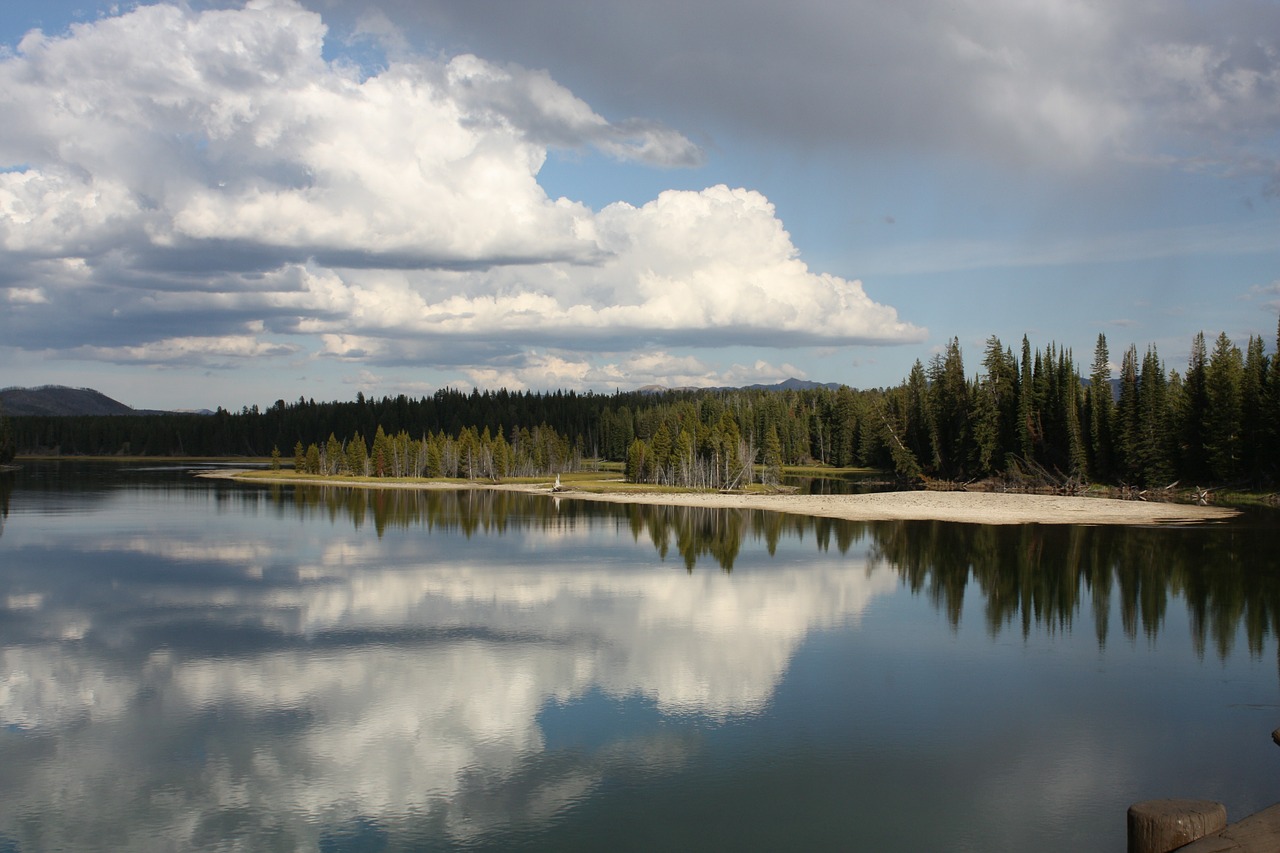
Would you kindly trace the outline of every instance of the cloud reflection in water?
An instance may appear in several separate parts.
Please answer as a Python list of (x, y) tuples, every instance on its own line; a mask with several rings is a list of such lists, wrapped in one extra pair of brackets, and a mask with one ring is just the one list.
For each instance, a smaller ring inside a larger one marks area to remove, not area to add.
[(45, 581), (51, 589), (14, 596), (46, 625), (81, 624), (77, 641), (67, 643), (45, 629), (3, 650), (0, 722), (7, 730), (0, 755), (38, 751), (20, 785), (3, 784), (3, 827), (58, 804), (83, 815), (42, 827), (71, 849), (82, 846), (90, 825), (108, 825), (131, 850), (163, 849), (171, 839), (234, 839), (248, 849), (283, 831), (305, 848), (317, 846), (324, 829), (370, 818), (389, 823), (430, 815), (451, 839), (475, 838), (507, 826), (548, 819), (588, 796), (608, 773), (676, 771), (697, 747), (685, 730), (620, 731), (590, 750), (548, 751), (539, 716), (544, 710), (595, 695), (614, 703), (641, 701), (660, 715), (692, 715), (710, 725), (764, 710), (799, 645), (811, 631), (848, 623), (898, 584), (891, 570), (869, 571), (864, 554), (780, 556), (774, 561), (749, 542), (733, 574), (709, 568), (690, 573), (655, 560), (653, 545), (629, 526), (583, 520), (534, 530), (517, 523), (500, 535), (477, 535), (448, 526), (373, 537), (357, 528), (310, 523), (288, 535), (309, 538), (294, 549), (275, 526), (265, 537), (220, 541), (228, 531), (177, 530), (167, 536), (89, 533), (60, 543), (61, 561), (95, 560), (103, 575), (77, 595), (57, 586), (77, 573), (55, 569)]

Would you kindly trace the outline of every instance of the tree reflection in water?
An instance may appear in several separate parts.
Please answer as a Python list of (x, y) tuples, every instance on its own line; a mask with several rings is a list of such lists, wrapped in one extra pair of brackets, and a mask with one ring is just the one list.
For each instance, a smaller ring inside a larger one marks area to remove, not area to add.
[(972, 579), (984, 593), (986, 621), (993, 636), (1016, 623), (1026, 637), (1034, 625), (1051, 631), (1072, 628), (1088, 601), (1099, 646), (1104, 646), (1111, 630), (1112, 594), (1116, 595), (1123, 634), (1130, 641), (1141, 634), (1154, 640), (1165, 620), (1170, 596), (1181, 596), (1188, 605), (1196, 651), (1202, 657), (1210, 640), (1221, 659), (1229, 655), (1242, 624), (1251, 654), (1261, 655), (1266, 637), (1274, 635), (1280, 618), (1280, 567), (1264, 518), (1251, 523), (1190, 527), (1145, 527), (1053, 525), (988, 526), (919, 522), (879, 525), (874, 529), (874, 555), (895, 567), (911, 590), (925, 593), (958, 625), (966, 584)]
[[(1148, 528), (849, 522), (775, 513), (615, 504), (492, 491), (263, 487), (122, 468), (66, 466), (66, 476), (19, 476), (0, 554), (0, 849), (372, 849), (596, 849), (626, 833), (647, 848), (836, 847), (853, 836), (870, 849), (947, 849), (963, 836), (974, 849), (1102, 849), (1114, 845), (1115, 817), (1132, 800), (1168, 794), (1168, 781), (1182, 779), (1241, 814), (1264, 806), (1274, 766), (1268, 763), (1275, 679), (1264, 649), (1274, 643), (1278, 572), (1273, 516), (1252, 515), (1227, 525)], [(1199, 656), (1224, 659), (1194, 666), (1182, 636), (1190, 627)]]
[(993, 637), (1016, 626), (1025, 637), (1036, 627), (1050, 632), (1073, 629), (1080, 619), (1091, 618), (1099, 646), (1105, 646), (1113, 630), (1113, 593), (1117, 600), (1121, 632), (1126, 639), (1155, 638), (1165, 620), (1170, 596), (1183, 597), (1189, 609), (1196, 651), (1202, 657), (1210, 644), (1221, 659), (1230, 654), (1242, 624), (1250, 653), (1259, 656), (1280, 623), (1280, 560), (1273, 546), (1272, 519), (1260, 514), (1226, 525), (1140, 527), (1060, 525), (979, 525), (924, 521), (872, 523), (745, 510), (607, 503), (491, 490), (395, 490), (319, 486), (285, 489), (275, 486), (271, 497), (280, 512), (306, 517), (324, 513), (334, 522), (347, 518), (357, 529), (371, 521), (380, 537), (389, 527), (458, 530), (468, 536), (514, 529), (571, 529), (601, 515), (627, 524), (636, 542), (646, 536), (664, 561), (674, 552), (692, 573), (700, 559), (709, 558), (723, 571), (731, 572), (745, 537), (764, 541), (771, 556), (783, 535), (814, 539), (818, 550), (845, 552), (870, 535), (872, 559), (893, 568), (912, 592), (927, 596), (955, 627), (960, 623), (968, 583), (975, 582), (985, 598), (985, 620)]
[(0, 470), (0, 535), (3, 535), (5, 522), (9, 514), (10, 501), (14, 486), (14, 475), (12, 471), (6, 471)]

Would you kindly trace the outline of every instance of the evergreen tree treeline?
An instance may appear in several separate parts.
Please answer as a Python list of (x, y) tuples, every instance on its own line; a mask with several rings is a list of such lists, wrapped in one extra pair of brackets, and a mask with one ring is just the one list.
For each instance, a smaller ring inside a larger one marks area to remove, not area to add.
[[(868, 445), (880, 454), (879, 463), (908, 478), (923, 476), (960, 480), (994, 476), (1027, 475), (1060, 483), (1089, 481), (1158, 488), (1176, 482), (1261, 484), (1275, 482), (1280, 471), (1280, 356), (1267, 356), (1262, 338), (1251, 336), (1243, 353), (1223, 332), (1209, 349), (1202, 333), (1194, 339), (1185, 375), (1167, 368), (1153, 345), (1140, 355), (1135, 345), (1123, 352), (1117, 381), (1111, 380), (1111, 355), (1105, 335), (1098, 338), (1088, 380), (1082, 379), (1071, 351), (1052, 345), (1034, 352), (1024, 336), (1018, 358), (994, 336), (987, 341), (981, 371), (966, 381), (959, 344), (954, 340), (925, 367), (918, 362), (902, 385), (886, 391), (876, 405), (882, 436)], [(875, 465), (874, 452), (865, 460)]]
[[(390, 436), (379, 426), (370, 444), (357, 432), (348, 440), (340, 442), (332, 432), (326, 442), (304, 446), (300, 440), (294, 444), (294, 470), (310, 474), (388, 477), (439, 477), (495, 480), (510, 476), (540, 476), (578, 469), (582, 460), (581, 448), (545, 425), (531, 431), (523, 428), (511, 429), (510, 440), (500, 431), (493, 435), (487, 427), (480, 433), (473, 427), (464, 427), (456, 437), (447, 435), (442, 431), (415, 439), (404, 431)], [(279, 452), (273, 450), (273, 464), (278, 466)]]
[(1262, 338), (1250, 337), (1243, 350), (1222, 333), (1210, 344), (1197, 334), (1184, 374), (1167, 367), (1154, 346), (1122, 352), (1118, 380), (1111, 377), (1112, 352), (1100, 334), (1087, 377), (1082, 377), (1070, 350), (1051, 343), (1041, 351), (1024, 336), (1017, 353), (994, 336), (987, 340), (977, 372), (967, 374), (958, 340), (953, 339), (925, 365), (917, 361), (901, 384), (885, 389), (723, 390), (581, 394), (441, 389), (429, 398), (388, 397), (322, 404), (309, 399), (214, 414), (95, 417), (12, 417), (0, 432), (18, 452), (111, 455), (266, 456), (278, 447), (304, 470), (400, 475), (487, 477), (566, 470), (585, 457), (621, 462), (635, 481), (712, 488), (736, 488), (755, 478), (775, 483), (783, 465), (863, 466), (891, 470), (907, 481), (930, 478), (960, 481), (1007, 475), (1059, 482), (1097, 482), (1159, 488), (1174, 482), (1274, 484), (1280, 472), (1280, 329), (1276, 349), (1268, 356)]
[(13, 432), (9, 420), (4, 414), (3, 410), (0, 410), (0, 465), (6, 464), (12, 461), (16, 452)]

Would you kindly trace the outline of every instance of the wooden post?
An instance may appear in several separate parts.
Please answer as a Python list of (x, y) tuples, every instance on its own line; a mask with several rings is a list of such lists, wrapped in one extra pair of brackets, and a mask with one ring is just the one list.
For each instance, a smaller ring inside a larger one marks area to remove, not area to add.
[(1177, 799), (1148, 800), (1134, 804), (1128, 809), (1128, 853), (1167, 853), (1208, 835), (1219, 832), (1227, 827), (1226, 810), (1224, 804), (1203, 800)]

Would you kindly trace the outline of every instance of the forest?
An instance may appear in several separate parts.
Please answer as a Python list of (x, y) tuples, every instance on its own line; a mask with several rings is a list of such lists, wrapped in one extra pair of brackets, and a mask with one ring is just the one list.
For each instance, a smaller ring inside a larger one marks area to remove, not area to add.
[(597, 393), (440, 390), (427, 398), (387, 397), (325, 402), (304, 399), (205, 415), (181, 414), (0, 418), (0, 453), (92, 455), (292, 457), (297, 469), (316, 473), (483, 478), (535, 476), (571, 470), (592, 459), (622, 463), (631, 481), (690, 487), (732, 489), (757, 480), (773, 485), (786, 465), (865, 467), (887, 470), (905, 483), (932, 481), (963, 483), (992, 478), (1069, 490), (1091, 483), (1152, 490), (1173, 484), (1264, 489), (1276, 483), (1280, 463), (1280, 328), (1270, 356), (1261, 337), (1250, 337), (1242, 348), (1222, 333), (1210, 343), (1202, 333), (1194, 338), (1184, 370), (1169, 368), (1153, 345), (1123, 349), (1116, 378), (1108, 341), (1100, 334), (1086, 376), (1070, 350), (1051, 343), (1035, 350), (1024, 335), (1017, 352), (993, 336), (986, 341), (977, 370), (969, 374), (957, 338), (925, 364), (917, 361), (899, 385), (878, 389), (726, 390)]

